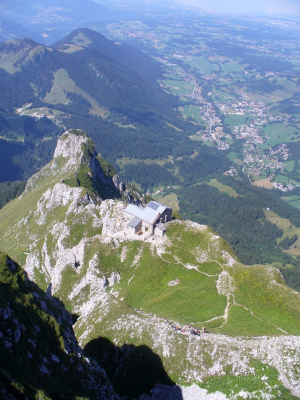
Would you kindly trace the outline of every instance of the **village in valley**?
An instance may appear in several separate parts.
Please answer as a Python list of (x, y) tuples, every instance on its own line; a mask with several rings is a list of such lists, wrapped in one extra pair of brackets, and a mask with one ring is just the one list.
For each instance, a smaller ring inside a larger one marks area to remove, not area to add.
[[(297, 34), (293, 38), (293, 33), (297, 27), (291, 22), (289, 41), (250, 40), (242, 33), (248, 29), (247, 20), (232, 21), (228, 18), (206, 21), (204, 14), (199, 19), (195, 16), (193, 23), (187, 24), (183, 15), (182, 21), (175, 24), (168, 22), (167, 27), (160, 21), (151, 24), (136, 22), (121, 28), (113, 24), (108, 24), (104, 30), (107, 35), (114, 39), (126, 40), (141, 47), (163, 65), (166, 77), (160, 81), (161, 88), (180, 97), (182, 101), (181, 113), (185, 119), (199, 124), (199, 132), (190, 139), (204, 143), (227, 153), (234, 165), (225, 174), (234, 176), (238, 173), (236, 163), (246, 175), (255, 181), (264, 182), (268, 177), (269, 181), (266, 187), (286, 191), (290, 191), (299, 186), (300, 182), (289, 176), (293, 169), (293, 158), (288, 144), (299, 140), (300, 114), (294, 112), (300, 90), (298, 83), (299, 68)], [(286, 29), (286, 23), (262, 20), (271, 31)], [(252, 61), (251, 54), (258, 55), (265, 62), (261, 66)], [(232, 51), (233, 46), (240, 48), (240, 52)]]

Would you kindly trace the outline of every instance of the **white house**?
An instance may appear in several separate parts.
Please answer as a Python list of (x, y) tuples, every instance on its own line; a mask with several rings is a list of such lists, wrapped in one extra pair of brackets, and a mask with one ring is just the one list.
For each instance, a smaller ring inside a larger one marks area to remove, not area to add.
[(163, 236), (166, 231), (166, 227), (162, 224), (172, 220), (172, 209), (169, 207), (159, 203), (155, 201), (151, 201), (146, 207), (137, 206), (137, 205), (130, 204), (126, 207), (125, 212), (129, 217), (133, 217), (130, 221), (127, 226), (130, 231), (136, 233), (154, 234), (158, 236)]

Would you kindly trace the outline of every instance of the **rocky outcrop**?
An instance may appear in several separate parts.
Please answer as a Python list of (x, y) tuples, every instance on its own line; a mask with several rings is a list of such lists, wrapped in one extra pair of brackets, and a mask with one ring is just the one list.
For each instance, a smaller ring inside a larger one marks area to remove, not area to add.
[[(0, 252), (0, 281), (1, 285), (0, 302), (0, 344), (1, 348), (0, 369), (0, 397), (4, 399), (21, 398), (32, 398), (42, 394), (48, 398), (55, 398), (59, 392), (59, 396), (70, 396), (70, 394), (95, 397), (98, 399), (117, 400), (120, 398), (115, 393), (106, 376), (105, 372), (94, 360), (86, 358), (77, 342), (72, 326), (73, 321), (71, 315), (65, 308), (62, 302), (50, 295), (46, 295), (38, 286), (24, 277), (24, 273), (21, 268), (4, 254)], [(18, 385), (13, 384), (18, 381)]]
[(49, 184), (49, 180), (53, 179), (65, 181), (74, 186), (78, 186), (85, 187), (101, 197), (102, 199), (113, 198), (118, 198), (125, 189), (125, 185), (120, 181), (119, 177), (115, 172), (112, 166), (105, 161), (105, 165), (110, 167), (105, 170), (101, 167), (101, 163), (92, 140), (88, 138), (84, 131), (74, 129), (65, 132), (58, 140), (52, 161), (41, 170), (32, 176), (27, 182), (24, 194), (29, 193), (45, 183)]

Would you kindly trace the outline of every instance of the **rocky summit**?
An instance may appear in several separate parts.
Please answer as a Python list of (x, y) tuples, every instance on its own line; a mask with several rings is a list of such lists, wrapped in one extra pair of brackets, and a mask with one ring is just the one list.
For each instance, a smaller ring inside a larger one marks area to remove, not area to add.
[[(300, 397), (299, 357), (300, 353), (300, 294), (287, 286), (277, 268), (262, 265), (246, 266), (240, 263), (230, 246), (209, 227), (189, 221), (173, 220), (165, 224), (167, 231), (163, 237), (139, 235), (128, 232), (128, 216), (124, 211), (130, 194), (110, 164), (96, 153), (92, 141), (81, 130), (70, 130), (61, 136), (51, 162), (29, 179), (23, 194), (0, 210), (0, 249), (21, 265), (30, 279), (52, 298), (57, 298), (73, 317), (73, 331), (83, 355), (105, 370), (106, 388), (110, 388), (112, 398), (117, 395), (129, 399), (238, 399), (242, 398), (277, 399), (292, 399)], [(47, 349), (43, 366), (51, 362)], [(92, 398), (85, 391), (82, 398)], [(10, 328), (13, 336), (15, 328)]]

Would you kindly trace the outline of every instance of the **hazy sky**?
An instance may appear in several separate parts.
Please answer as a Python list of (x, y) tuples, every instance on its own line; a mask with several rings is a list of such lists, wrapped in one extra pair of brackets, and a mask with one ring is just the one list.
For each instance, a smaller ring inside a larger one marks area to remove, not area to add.
[(209, 10), (214, 11), (235, 13), (257, 13), (280, 14), (296, 16), (300, 17), (300, 0), (173, 0), (177, 3), (195, 6)]

